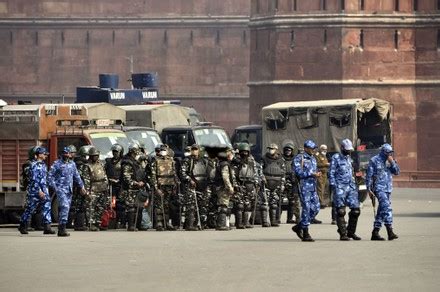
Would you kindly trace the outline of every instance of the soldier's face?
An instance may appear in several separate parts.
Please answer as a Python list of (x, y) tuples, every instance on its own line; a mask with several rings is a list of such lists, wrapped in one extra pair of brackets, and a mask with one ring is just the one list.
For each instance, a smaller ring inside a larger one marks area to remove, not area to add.
[(314, 149), (310, 148), (305, 148), (304, 151), (310, 155), (312, 155), (314, 153)]
[(191, 151), (191, 155), (197, 157), (199, 156), (199, 150), (197, 149), (192, 149)]
[(234, 156), (233, 152), (232, 151), (228, 151), (227, 154), (227, 160), (232, 161), (232, 160)]
[(112, 151), (112, 154), (114, 158), (119, 158), (120, 156), (120, 152), (116, 151)]

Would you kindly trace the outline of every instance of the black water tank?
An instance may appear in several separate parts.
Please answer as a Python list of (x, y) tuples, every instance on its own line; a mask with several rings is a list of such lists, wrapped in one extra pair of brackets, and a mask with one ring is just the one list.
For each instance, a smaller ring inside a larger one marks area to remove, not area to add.
[(158, 86), (158, 76), (156, 72), (152, 72), (148, 73), (136, 73), (132, 74), (132, 83), (134, 88), (138, 89), (156, 87)]
[(119, 76), (116, 74), (99, 74), (99, 87), (102, 88), (108, 88), (117, 89), (119, 84)]

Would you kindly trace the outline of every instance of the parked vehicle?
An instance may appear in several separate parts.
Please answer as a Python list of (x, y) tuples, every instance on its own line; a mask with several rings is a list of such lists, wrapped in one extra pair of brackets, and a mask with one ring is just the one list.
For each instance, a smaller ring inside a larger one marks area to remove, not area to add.
[[(48, 165), (58, 158), (65, 146), (73, 145), (78, 149), (84, 145), (93, 145), (101, 152), (100, 158), (104, 159), (111, 154), (111, 148), (114, 143), (120, 143), (126, 150), (128, 146), (128, 140), (124, 132), (118, 129), (125, 119), (125, 111), (109, 104), (43, 104), (41, 105), (19, 105), (5, 106), (0, 109), (0, 205), (1, 221), (8, 222), (16, 222), (18, 211), (23, 209), (25, 198), (25, 191), (20, 182), (22, 165), (28, 158), (28, 151), (32, 146), (41, 145), (47, 147), (50, 153), (47, 161)], [(112, 120), (108, 118), (121, 118), (122, 120)]]
[(356, 150), (353, 154), (356, 179), (359, 190), (359, 196), (362, 202), (367, 196), (365, 182), (365, 174), (369, 159), (378, 152), (379, 147), (385, 143), (391, 143), (392, 134), (391, 121), (391, 106), (388, 101), (373, 98), (369, 99), (348, 99), (292, 102), (280, 102), (262, 108), (262, 119), (263, 151), (271, 142), (280, 145), (287, 139), (293, 140), (296, 145), (301, 147), (305, 140), (312, 139), (318, 144), (327, 144), (329, 153), (340, 151), (340, 142), (346, 138), (351, 139)]
[(231, 138), (231, 141), (234, 146), (237, 143), (247, 143), (250, 145), (251, 153), (255, 159), (259, 162), (261, 161), (263, 149), (262, 148), (262, 125), (245, 125), (236, 128)]

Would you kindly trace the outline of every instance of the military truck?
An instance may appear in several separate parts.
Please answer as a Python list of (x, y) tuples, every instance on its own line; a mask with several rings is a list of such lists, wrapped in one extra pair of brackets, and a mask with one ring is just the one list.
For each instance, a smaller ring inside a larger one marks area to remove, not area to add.
[(173, 126), (164, 128), (161, 135), (163, 143), (169, 145), (174, 152), (176, 157), (183, 157), (184, 148), (193, 144), (197, 144), (205, 148), (205, 149), (210, 155), (215, 156), (216, 152), (220, 151), (228, 147), (233, 147), (225, 130), (221, 127), (212, 125), (209, 123), (200, 123), (199, 125), (193, 126), (189, 125), (183, 126)]
[(246, 125), (235, 128), (234, 132), (231, 138), (231, 141), (234, 146), (237, 143), (247, 143), (250, 145), (251, 153), (256, 160), (256, 161), (260, 162), (262, 158), (262, 151), (263, 153), (262, 144), (263, 144), (262, 139), (262, 125)]
[(306, 139), (313, 139), (318, 145), (327, 144), (329, 153), (340, 152), (340, 142), (346, 138), (351, 139), (356, 150), (353, 154), (355, 173), (360, 195), (359, 196), (362, 202), (367, 196), (365, 182), (365, 172), (370, 158), (379, 152), (379, 147), (385, 143), (391, 143), (392, 134), (391, 119), (391, 104), (384, 100), (372, 98), (368, 99), (350, 99), (286, 102), (280, 102), (262, 108), (262, 120), (263, 152), (270, 143), (276, 143), (280, 145), (287, 139), (293, 140), (297, 146), (301, 147)]
[[(18, 218), (18, 212), (24, 208), (25, 191), (21, 184), (21, 166), (28, 158), (28, 151), (32, 146), (41, 145), (47, 147), (50, 153), (47, 163), (49, 165), (58, 158), (65, 146), (72, 145), (78, 148), (84, 145), (94, 145), (101, 153), (101, 160), (111, 155), (112, 144), (119, 143), (127, 150), (128, 140), (124, 132), (116, 128), (125, 121), (125, 112), (114, 105), (105, 104), (53, 104), (31, 105), (17, 105), (5, 106), (0, 109), (0, 221), (7, 222), (15, 222)], [(58, 208), (52, 208), (56, 212)]]

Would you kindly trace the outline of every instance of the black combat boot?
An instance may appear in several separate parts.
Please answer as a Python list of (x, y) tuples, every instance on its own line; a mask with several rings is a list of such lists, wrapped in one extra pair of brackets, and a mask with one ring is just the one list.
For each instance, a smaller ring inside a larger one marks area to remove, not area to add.
[(58, 229), (58, 234), (56, 234), (60, 237), (66, 237), (70, 236), (70, 232), (69, 234), (66, 230), (66, 225), (64, 224), (59, 224)]
[(294, 205), (289, 202), (288, 208), (287, 211), (287, 218), (286, 223), (289, 224), (293, 224), (298, 223), (293, 219), (294, 213)]
[(219, 213), (217, 217), (217, 225), (216, 230), (222, 231), (226, 231), (229, 230), (228, 226), (225, 224), (227, 224), (226, 221), (227, 218), (225, 217), (227, 216), (226, 213)]
[(75, 217), (74, 226), (74, 230), (77, 231), (86, 231), (88, 230), (86, 226), (85, 225), (85, 214), (81, 212), (82, 213), (77, 213)]
[(293, 232), (295, 232), (297, 236), (301, 239), (303, 239), (303, 235), (302, 230), (299, 224), (297, 225), (292, 226), (292, 228), (291, 228)]
[(246, 228), (253, 228), (253, 226), (250, 222), (251, 214), (251, 212), (244, 212), (243, 220), (243, 224), (245, 227)]
[(357, 235), (355, 234), (357, 226), (358, 218), (360, 214), (360, 209), (356, 208), (354, 209), (352, 209), (349, 213), (349, 218), (347, 230), (347, 235), (348, 237), (353, 239), (354, 240), (361, 240), (361, 238)]
[(279, 224), (277, 218), (277, 209), (270, 209), (269, 212), (270, 218), (270, 222), (271, 226), (275, 227), (279, 227)]
[(262, 209), (261, 212), (261, 217), (262, 227), (270, 227), (270, 224), (267, 219), (268, 215), (267, 209)]
[(392, 225), (390, 225), (386, 224), (385, 226), (387, 230), (388, 238), (388, 240), (391, 240), (398, 239), (398, 235), (393, 232), (393, 230)]
[(322, 222), (322, 221), (315, 218), (313, 218), (310, 223), (313, 224), (321, 224)]
[(94, 232), (96, 232), (100, 230), (99, 225), (98, 223), (93, 223), (95, 224), (91, 224), (90, 229), (89, 231)]
[(345, 207), (343, 207), (337, 209), (337, 214), (336, 221), (338, 228), (337, 232), (340, 234), (340, 240), (342, 241), (346, 241), (350, 240), (348, 236), (347, 235), (347, 229), (345, 219), (345, 213), (346, 215)]
[(379, 233), (380, 229), (380, 228), (375, 227), (372, 232), (372, 235), (371, 240), (377, 241), (381, 241), (386, 240), (382, 237), (381, 237)]
[(303, 228), (303, 236), (302, 241), (307, 242), (314, 242), (314, 240), (310, 235), (308, 229), (309, 228)]
[(245, 229), (244, 225), (243, 224), (243, 211), (241, 210), (237, 210), (235, 213), (235, 225), (236, 229)]
[(156, 214), (156, 219), (155, 217), (156, 223), (156, 231), (164, 231), (164, 226), (163, 224), (164, 220), (163, 219), (163, 215), (161, 214)]
[(44, 231), (43, 220), (43, 215), (40, 209), (40, 207), (38, 207), (39, 210), (33, 215), (34, 229), (37, 231)]
[(135, 216), (136, 215), (135, 212), (131, 211), (129, 212), (127, 212), (126, 217), (128, 224), (127, 231), (133, 232), (136, 231), (135, 220), (136, 219)]
[(51, 229), (51, 224), (46, 224), (45, 223), (44, 228), (43, 234), (53, 234), (57, 233), (55, 231)]
[(20, 222), (20, 224), (18, 228), (19, 232), (22, 234), (28, 234), (28, 223), (26, 222)]
[(194, 226), (195, 221), (195, 217), (194, 212), (190, 212), (186, 218), (185, 221), (185, 230), (188, 231), (196, 231), (198, 230), (196, 226)]

